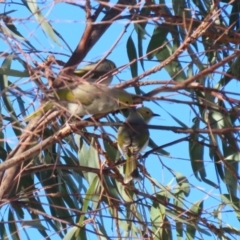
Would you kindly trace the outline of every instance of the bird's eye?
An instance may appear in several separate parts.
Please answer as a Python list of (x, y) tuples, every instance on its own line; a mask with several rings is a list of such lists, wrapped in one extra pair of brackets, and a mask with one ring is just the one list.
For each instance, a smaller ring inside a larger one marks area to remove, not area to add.
[(146, 113), (149, 114), (151, 112), (147, 111)]

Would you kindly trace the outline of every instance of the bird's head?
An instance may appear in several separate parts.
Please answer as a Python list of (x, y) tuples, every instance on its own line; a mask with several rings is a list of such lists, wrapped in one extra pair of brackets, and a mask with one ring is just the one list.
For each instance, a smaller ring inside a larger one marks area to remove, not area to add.
[(152, 118), (156, 116), (160, 116), (160, 115), (153, 112), (150, 108), (145, 107), (141, 107), (135, 110), (142, 116), (142, 117), (147, 124)]
[(106, 59), (99, 63), (102, 60), (97, 61), (97, 62), (86, 65), (79, 69), (76, 69), (74, 72), (75, 75), (81, 77), (85, 75), (87, 73), (91, 71), (92, 73), (92, 78), (96, 79), (111, 71), (116, 68), (117, 68), (114, 62), (108, 59)]
[(133, 106), (133, 99), (131, 95), (132, 94), (130, 94), (123, 90), (119, 89), (120, 90), (122, 90), (119, 93), (118, 99), (119, 103), (119, 109), (123, 109), (128, 108), (132, 106)]

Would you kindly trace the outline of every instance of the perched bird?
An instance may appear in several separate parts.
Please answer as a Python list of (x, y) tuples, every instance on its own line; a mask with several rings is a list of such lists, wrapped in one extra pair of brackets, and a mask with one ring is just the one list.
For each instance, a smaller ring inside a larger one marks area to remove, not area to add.
[[(82, 77), (88, 73), (89, 72), (91, 72), (87, 76), (88, 81), (92, 82), (96, 82), (99, 78), (117, 68), (114, 62), (108, 59), (106, 59), (99, 63), (101, 60), (98, 61), (94, 63), (83, 66), (81, 69), (76, 69), (73, 74), (79, 77)], [(99, 82), (102, 84), (110, 85), (111, 81), (112, 82), (113, 77), (110, 73), (110, 76), (105, 79), (106, 80)]]
[(149, 131), (147, 125), (151, 118), (155, 116), (160, 116), (152, 112), (150, 108), (142, 107), (137, 109), (130, 109), (130, 112), (123, 126), (118, 129), (117, 140), (119, 150), (126, 156), (126, 165), (124, 181), (125, 185), (129, 182), (134, 178), (139, 178), (139, 174), (137, 168), (137, 159), (140, 152), (148, 145), (149, 137)]
[[(57, 77), (48, 76), (48, 78), (49, 86), (53, 88), (54, 89), (65, 87), (69, 85), (70, 84), (78, 83), (79, 84), (83, 82), (96, 83), (96, 82), (108, 86), (112, 82), (113, 76), (112, 77), (113, 70), (117, 68), (114, 62), (108, 59), (103, 59), (105, 60), (100, 60), (94, 63), (89, 64), (82, 67), (73, 71), (69, 69), (63, 69)], [(100, 78), (105, 75), (106, 75), (107, 78), (103, 80), (100, 80)], [(76, 76), (81, 78), (77, 80)]]
[(83, 83), (76, 85), (68, 85), (68, 87), (56, 89), (50, 93), (48, 97), (50, 100), (45, 101), (39, 108), (38, 110), (26, 118), (24, 120), (28, 121), (37, 116), (42, 115), (47, 111), (58, 105), (63, 107), (72, 115), (78, 116), (82, 116), (90, 114), (101, 114), (106, 113), (117, 110), (127, 108), (133, 104), (133, 99), (131, 94), (122, 89), (116, 88), (109, 88), (104, 85), (98, 84)]

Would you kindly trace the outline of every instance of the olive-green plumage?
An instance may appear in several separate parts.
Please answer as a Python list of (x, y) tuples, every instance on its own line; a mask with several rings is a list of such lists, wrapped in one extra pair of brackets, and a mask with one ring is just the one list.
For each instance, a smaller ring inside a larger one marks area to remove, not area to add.
[(88, 72), (92, 72), (87, 76), (87, 80), (90, 82), (94, 82), (100, 78), (102, 76), (108, 73), (111, 75), (104, 80), (99, 83), (109, 85), (112, 81), (113, 77), (110, 72), (117, 68), (116, 67), (115, 63), (108, 59), (104, 59), (99, 65), (99, 61), (96, 62), (82, 67), (81, 69), (76, 69), (73, 74), (79, 77), (82, 77), (88, 73)]
[(129, 94), (124, 90), (116, 88), (110, 88), (106, 85), (108, 85), (112, 82), (113, 76), (111, 75), (100, 84), (94, 82), (102, 76), (115, 69), (116, 67), (115, 63), (110, 60), (106, 59), (101, 62), (97, 61), (97, 62), (87, 65), (80, 69), (75, 70), (74, 74), (82, 78), (86, 73), (90, 73), (87, 77), (87, 81), (75, 82), (71, 80), (65, 82), (64, 79), (56, 78), (53, 82), (53, 87), (50, 92), (48, 92), (47, 96), (37, 111), (32, 114), (24, 119), (27, 121), (37, 116), (42, 115), (47, 111), (57, 106), (64, 108), (68, 111), (70, 115), (83, 116), (89, 114), (101, 114), (122, 109), (128, 107), (133, 104), (133, 95)]
[(27, 121), (35, 117), (40, 115), (58, 105), (66, 109), (66, 110), (70, 115), (81, 116), (92, 114), (102, 114), (121, 109), (126, 108), (133, 104), (133, 100), (132, 95), (126, 92), (125, 90), (116, 88), (109, 88), (104, 85), (98, 84), (83, 83), (71, 86), (70, 84), (67, 88), (56, 89), (50, 93), (48, 97), (51, 99), (43, 103), (37, 111), (25, 119)]
[(104, 85), (83, 83), (78, 85), (78, 86), (71, 90), (67, 89), (61, 90), (56, 91), (56, 98), (58, 98), (65, 103), (68, 110), (70, 114), (74, 115), (81, 116), (88, 114), (100, 114), (118, 110), (119, 109), (125, 108), (129, 105), (133, 104), (132, 96), (123, 89), (113, 88), (109, 88)]
[(137, 159), (140, 152), (148, 145), (149, 137), (149, 132), (147, 124), (153, 116), (160, 116), (152, 112), (150, 108), (142, 107), (137, 109), (130, 109), (130, 112), (123, 126), (120, 127), (118, 131), (117, 140), (119, 150), (126, 156), (126, 166), (124, 182), (126, 184), (134, 178), (139, 178), (139, 174), (137, 168)]

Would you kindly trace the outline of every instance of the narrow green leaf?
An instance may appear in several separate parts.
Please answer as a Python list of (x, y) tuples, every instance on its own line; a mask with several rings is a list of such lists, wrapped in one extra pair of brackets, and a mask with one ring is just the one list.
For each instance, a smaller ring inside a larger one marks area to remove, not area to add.
[[(83, 144), (79, 153), (79, 162), (80, 166), (85, 166), (94, 168), (98, 168), (99, 170), (99, 164), (98, 153), (96, 149), (95, 149), (93, 145), (94, 144), (93, 142), (88, 150), (87, 147), (85, 144)], [(86, 179), (87, 180), (89, 184), (91, 184), (93, 180), (96, 176), (96, 174), (91, 172), (84, 172), (83, 174)]]
[[(91, 167), (99, 169), (100, 168), (99, 161), (98, 151), (96, 149), (94, 145), (96, 140), (92, 139), (91, 144), (89, 149), (89, 153), (88, 166)], [(94, 173), (90, 173), (88, 174), (89, 178), (89, 182), (91, 185), (91, 183), (95, 178), (96, 174)]]
[(9, 224), (8, 224), (11, 236), (11, 239), (16, 240), (20, 240), (21, 238), (20, 239), (18, 228), (16, 223), (16, 219), (15, 219), (11, 209), (9, 209), (9, 213), (8, 218)]
[[(211, 158), (214, 162), (217, 172), (218, 176), (220, 176), (220, 177), (224, 182), (224, 174), (225, 176), (223, 169), (222, 163), (219, 158), (218, 154), (216, 152), (213, 148), (210, 148), (210, 156)], [(210, 144), (215, 145), (212, 142), (212, 140), (210, 140)]]
[(107, 229), (104, 224), (103, 226), (101, 223), (97, 222), (98, 226), (99, 226), (99, 230), (98, 230), (101, 235), (104, 235), (104, 238), (103, 236), (99, 236), (99, 238), (102, 240), (106, 240), (104, 239), (109, 240), (111, 239), (108, 235), (107, 230), (106, 232)]
[(28, 227), (35, 228), (39, 230), (41, 229), (42, 230), (48, 230), (48, 228), (47, 228), (42, 225), (40, 219), (37, 223), (37, 221), (23, 221), (22, 224), (23, 227)]
[(226, 162), (224, 165), (224, 171), (225, 173), (224, 180), (227, 185), (229, 193), (234, 196), (236, 196), (237, 192), (238, 180), (237, 176), (238, 176), (238, 167), (240, 159), (240, 153), (234, 149), (230, 146), (227, 146), (228, 143), (223, 143), (225, 142), (222, 143), (223, 149), (223, 154)]
[[(48, 222), (49, 226), (50, 227), (54, 230), (52, 231), (58, 232), (60, 236), (62, 235), (60, 231), (59, 233), (59, 227), (53, 221), (49, 221), (49, 218), (47, 216), (42, 216), (35, 214), (36, 213), (31, 210), (30, 211), (27, 207), (28, 213), (31, 217), (33, 220), (41, 222), (44, 218), (44, 220)], [(35, 199), (36, 198), (31, 198), (31, 201), (28, 202), (29, 207), (33, 208), (31, 209), (36, 209), (40, 212), (45, 213), (45, 209), (44, 211), (42, 204), (39, 204), (40, 200), (39, 198)], [(43, 228), (39, 228), (38, 230), (40, 234), (42, 234), (43, 237), (46, 238), (49, 236)], [(41, 218), (43, 217), (43, 219)]]
[(29, 73), (26, 71), (22, 71), (6, 68), (3, 67), (3, 65), (0, 69), (0, 74), (7, 75), (7, 76), (22, 77), (29, 77)]
[[(139, 23), (135, 23), (134, 26), (136, 31), (138, 35), (138, 53), (140, 60), (139, 60), (144, 71), (144, 67), (143, 58), (140, 57), (143, 57), (143, 41), (145, 33), (147, 35), (148, 35), (146, 31), (145, 32), (145, 28), (147, 25), (147, 21), (148, 23), (147, 19), (145, 22)], [(151, 11), (149, 6), (145, 3), (142, 8), (139, 15), (142, 16), (139, 19), (147, 18), (149, 15)], [(142, 28), (138, 28), (137, 25), (140, 25), (141, 27)]]
[(177, 182), (180, 188), (180, 190), (184, 192), (185, 196), (188, 196), (190, 192), (190, 185), (186, 177), (182, 175), (182, 174), (175, 171), (173, 173), (175, 176)]
[(217, 128), (221, 129), (225, 127), (226, 127), (225, 122), (224, 120), (225, 116), (219, 112), (215, 111), (211, 111), (209, 114), (211, 120), (212, 126), (216, 127)]
[[(182, 208), (184, 207), (184, 203), (185, 199), (184, 200), (185, 194), (184, 192), (180, 192), (174, 195), (176, 195), (176, 198), (174, 198), (174, 204), (178, 207)], [(176, 221), (176, 232), (177, 238), (178, 240), (182, 240), (183, 238), (183, 226), (184, 226), (182, 222), (180, 221)]]
[(122, 233), (122, 238), (125, 239), (138, 239), (139, 235), (135, 233), (139, 233), (140, 229), (135, 225), (133, 221), (119, 221), (119, 223), (120, 229), (124, 231), (123, 235)]
[(0, 27), (0, 32), (1, 32), (6, 36), (10, 38), (21, 39), (19, 40), (25, 41), (25, 38), (19, 35), (18, 35), (10, 30), (8, 30), (10, 29), (6, 27), (1, 24)]
[(170, 156), (170, 153), (166, 151), (163, 149), (159, 149), (158, 146), (150, 137), (149, 141), (148, 146), (153, 149), (154, 149), (158, 148), (156, 151), (165, 156)]
[(191, 11), (184, 10), (188, 8), (187, 3), (189, 3), (184, 0), (172, 0), (173, 5), (173, 9), (175, 13), (176, 16), (187, 17), (191, 17), (190, 12)]
[(103, 140), (104, 147), (109, 159), (114, 163), (116, 159), (117, 159), (119, 154), (118, 155), (118, 150), (109, 143), (109, 141), (107, 141)]
[(235, 228), (231, 226), (228, 227), (224, 227), (220, 229), (226, 233), (232, 234), (236, 234), (237, 232), (237, 235), (240, 235), (240, 229)]
[[(190, 133), (189, 148), (189, 153), (191, 160), (191, 165), (195, 176), (199, 181), (203, 180), (202, 181), (216, 188), (218, 188), (218, 185), (217, 185), (213, 182), (205, 177), (207, 176), (206, 173), (204, 163), (204, 146), (200, 141), (200, 135), (198, 134), (193, 134), (195, 133), (191, 134)], [(191, 127), (194, 129), (199, 129), (200, 127), (200, 120), (197, 118), (193, 120), (194, 122), (193, 126)], [(200, 179), (199, 177), (198, 173), (199, 175), (200, 173)]]
[(191, 224), (191, 221), (189, 224), (189, 220), (185, 218), (183, 218), (177, 214), (176, 213), (175, 211), (170, 211), (166, 210), (166, 215), (173, 219), (175, 221), (182, 223), (186, 224), (184, 225)]
[(70, 240), (74, 239), (72, 238), (76, 232), (79, 228), (75, 226), (71, 228), (70, 227), (70, 231), (69, 229), (67, 233), (64, 237), (63, 240)]
[(38, 7), (37, 2), (34, 0), (29, 1), (23, 0), (22, 1), (28, 8), (34, 16), (39, 23), (46, 34), (56, 43), (60, 46), (61, 46), (55, 33), (52, 27), (49, 23), (47, 19), (43, 16), (39, 8)]
[[(9, 30), (10, 31), (11, 31), (13, 36), (20, 39), (25, 41), (32, 49), (36, 50), (32, 44), (25, 38), (23, 36), (18, 30), (12, 21), (10, 22), (5, 20), (5, 18), (3, 18), (4, 22), (6, 26)], [(0, 27), (1, 29), (1, 25)]]
[(104, 177), (104, 181), (105, 183), (110, 197), (116, 201), (118, 201), (119, 200), (120, 202), (119, 194), (117, 190), (115, 183), (114, 185), (115, 181), (116, 180), (112, 180), (112, 183), (110, 178), (111, 177), (109, 177), (105, 175)]
[(153, 202), (153, 203), (150, 210), (150, 218), (152, 227), (152, 231), (154, 235), (154, 240), (161, 239), (162, 239), (163, 230), (162, 225), (164, 224), (165, 214), (165, 207), (162, 205), (156, 202)]
[(140, 59), (139, 60), (143, 70), (145, 71), (144, 67), (143, 56), (143, 42), (141, 37), (140, 36), (139, 34), (138, 36), (138, 54)]
[(162, 235), (162, 239), (166, 240), (170, 240), (174, 239), (172, 237), (171, 224), (167, 217), (165, 216), (164, 220), (163, 229)]
[(224, 75), (214, 87), (216, 89), (221, 89), (225, 87), (234, 79), (235, 80), (233, 77), (234, 75), (236, 78), (240, 78), (240, 68), (239, 70), (240, 62), (240, 57), (238, 57), (231, 63), (230, 67)]
[(229, 26), (231, 26), (230, 30), (231, 28), (231, 30), (236, 29), (237, 31), (240, 27), (239, 19), (239, 15), (240, 9), (239, 2), (232, 2), (232, 8), (231, 12), (229, 16)]
[(190, 209), (191, 212), (198, 215), (199, 217), (201, 215), (203, 208), (203, 200), (199, 201), (196, 201), (198, 202), (194, 203)]
[[(8, 239), (6, 230), (5, 225), (6, 224), (0, 224), (0, 233), (1, 239)], [(3, 217), (0, 222), (3, 223), (4, 221)]]
[[(10, 116), (10, 120), (15, 126), (13, 129), (13, 130), (17, 136), (19, 136), (21, 135), (21, 131), (20, 130), (22, 127), (20, 123), (14, 108), (9, 96), (6, 93), (8, 89), (9, 85), (8, 77), (5, 75), (1, 75), (0, 73), (0, 89), (2, 92), (2, 99), (7, 110)], [(3, 61), (2, 66), (2, 68), (5, 69), (10, 69), (12, 61), (12, 56), (10, 55)]]
[[(190, 240), (195, 239), (195, 235), (198, 228), (197, 224), (198, 220), (197, 218), (196, 221), (191, 221), (191, 223), (187, 225), (186, 234), (186, 239)], [(190, 209), (190, 211), (194, 213), (199, 216), (201, 215), (203, 207), (203, 201), (199, 201), (195, 203), (194, 203)]]
[(162, 45), (163, 45), (166, 40), (167, 42), (167, 35), (169, 32), (168, 30), (159, 26), (155, 28), (150, 41), (147, 48), (147, 53), (148, 55), (147, 56), (150, 61), (155, 55), (156, 55), (159, 50), (150, 54), (148, 54), (152, 51), (153, 51), (158, 48)]
[(235, 213), (238, 219), (239, 222), (240, 220), (240, 206), (239, 208), (240, 199), (238, 197), (230, 195), (231, 194), (221, 194), (220, 196), (223, 202), (231, 207), (235, 210)]
[(197, 174), (201, 172), (201, 178), (205, 178), (206, 176), (206, 175), (203, 158), (204, 152), (204, 147), (202, 144), (198, 143), (198, 134), (192, 134), (192, 135), (189, 141), (189, 153), (191, 161), (192, 169), (195, 176), (200, 182), (201, 180)]
[(130, 196), (126, 190), (126, 188), (121, 182), (117, 181), (113, 181), (113, 184), (115, 184), (120, 196), (124, 201), (125, 202), (131, 202), (133, 201), (132, 196)]
[[(165, 69), (174, 81), (182, 82), (186, 79), (186, 75), (185, 72), (184, 72), (180, 62), (176, 59), (164, 67)], [(156, 54), (157, 59), (161, 62), (162, 61), (166, 59), (172, 55), (174, 51), (173, 46), (168, 43), (165, 47)]]
[[(7, 153), (5, 149), (4, 148), (5, 144), (4, 143), (5, 140), (3, 139), (5, 139), (3, 129), (3, 120), (4, 119), (0, 118), (0, 158), (3, 160), (5, 160), (7, 156)], [(2, 110), (0, 105), (0, 111), (2, 114)]]
[[(81, 228), (84, 225), (83, 222), (85, 218), (85, 215), (87, 212), (89, 204), (93, 196), (94, 196), (96, 187), (99, 181), (98, 175), (97, 177), (96, 175), (92, 182), (89, 188), (86, 193), (86, 196), (83, 203), (82, 212), (82, 216), (81, 214), (78, 224)], [(75, 236), (79, 235), (79, 234), (81, 230), (82, 229), (78, 229), (76, 232)]]
[[(137, 53), (134, 42), (133, 41), (131, 35), (130, 35), (127, 42), (127, 50), (129, 62), (130, 62), (137, 59)], [(132, 77), (136, 77), (138, 74), (138, 66), (136, 61), (135, 63), (134, 63), (130, 65)]]
[(166, 112), (180, 125), (180, 126), (187, 129), (188, 127), (188, 126), (184, 124), (184, 123), (174, 116), (167, 111)]
[[(189, 153), (191, 160), (192, 169), (195, 176), (200, 182), (201, 180), (198, 175), (200, 173), (201, 178), (205, 178), (206, 176), (206, 174), (203, 159), (204, 152), (204, 148), (203, 144), (199, 143), (199, 134), (193, 134), (190, 134), (189, 147)], [(192, 127), (192, 129), (198, 129), (200, 124), (200, 120), (197, 118), (196, 117), (193, 121), (194, 123)]]

